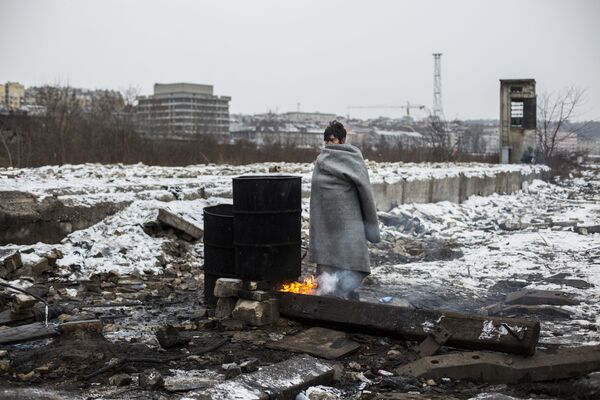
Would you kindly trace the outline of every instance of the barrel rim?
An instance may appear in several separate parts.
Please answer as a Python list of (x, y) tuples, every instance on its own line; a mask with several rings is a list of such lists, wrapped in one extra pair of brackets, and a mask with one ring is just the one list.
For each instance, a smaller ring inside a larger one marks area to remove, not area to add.
[(243, 175), (233, 178), (234, 181), (238, 180), (240, 181), (265, 179), (272, 180), (281, 180), (302, 179), (302, 176), (298, 175), (293, 175), (283, 174), (279, 175), (275, 174), (270, 175), (268, 174), (266, 175)]
[[(233, 206), (232, 204), (228, 204), (224, 203), (226, 204), (221, 204), (210, 206), (204, 207), (203, 210), (204, 213), (211, 216), (227, 218), (233, 218)], [(224, 208), (224, 206), (228, 208), (230, 210), (227, 214), (217, 211)]]

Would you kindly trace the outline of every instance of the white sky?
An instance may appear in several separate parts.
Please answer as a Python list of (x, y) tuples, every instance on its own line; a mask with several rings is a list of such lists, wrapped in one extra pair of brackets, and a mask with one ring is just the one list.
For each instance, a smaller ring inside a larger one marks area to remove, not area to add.
[[(406, 100), (431, 107), (433, 94), (433, 52), (442, 52), (443, 106), (448, 118), (498, 118), (499, 78), (535, 78), (539, 90), (553, 91), (572, 84), (587, 89), (587, 102), (580, 117), (586, 119), (600, 119), (600, 0), (501, 0), (327, 1), (252, 0), (222, 1), (0, 0), (0, 81), (18, 81), (28, 86), (50, 83), (69, 84), (76, 87), (124, 89), (129, 86), (138, 86), (143, 94), (150, 94), (154, 82), (190, 82), (214, 84), (216, 94), (232, 96), (231, 112), (256, 113), (272, 110), (285, 111), (296, 110), (298, 101), (302, 111), (332, 112), (347, 115), (349, 105), (403, 104)], [(400, 116), (404, 111), (376, 110), (350, 110), (351, 115), (364, 117), (377, 115)]]

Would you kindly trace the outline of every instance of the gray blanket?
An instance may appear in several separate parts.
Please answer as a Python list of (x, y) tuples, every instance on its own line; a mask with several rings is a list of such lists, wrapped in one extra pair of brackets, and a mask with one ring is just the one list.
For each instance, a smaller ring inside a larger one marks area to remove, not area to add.
[(311, 262), (341, 268), (366, 272), (370, 272), (369, 259), (366, 240), (379, 243), (380, 239), (376, 208), (371, 191), (368, 173), (360, 149), (348, 144), (330, 145), (323, 148), (315, 163), (311, 185), (310, 214), (310, 239), (309, 250)]

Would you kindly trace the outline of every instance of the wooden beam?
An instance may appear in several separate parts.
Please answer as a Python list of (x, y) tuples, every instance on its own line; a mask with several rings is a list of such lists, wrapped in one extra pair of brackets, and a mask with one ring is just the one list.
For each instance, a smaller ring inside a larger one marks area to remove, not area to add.
[(479, 316), (450, 312), (400, 307), (393, 305), (345, 300), (327, 297), (278, 292), (280, 303), (280, 314), (285, 317), (296, 319), (309, 324), (369, 334), (401, 338), (407, 340), (423, 340), (439, 325), (452, 334), (445, 345), (452, 347), (477, 350), (489, 350), (526, 355), (533, 355), (539, 338), (540, 324), (536, 321), (524, 319)]

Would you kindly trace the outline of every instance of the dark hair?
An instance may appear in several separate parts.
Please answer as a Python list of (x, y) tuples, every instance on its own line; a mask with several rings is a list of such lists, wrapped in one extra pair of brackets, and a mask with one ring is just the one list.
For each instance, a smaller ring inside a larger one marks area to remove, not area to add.
[(327, 142), (332, 135), (336, 138), (342, 143), (345, 139), (347, 133), (342, 123), (341, 123), (336, 120), (334, 120), (329, 123), (329, 126), (325, 129), (324, 134), (324, 140)]

